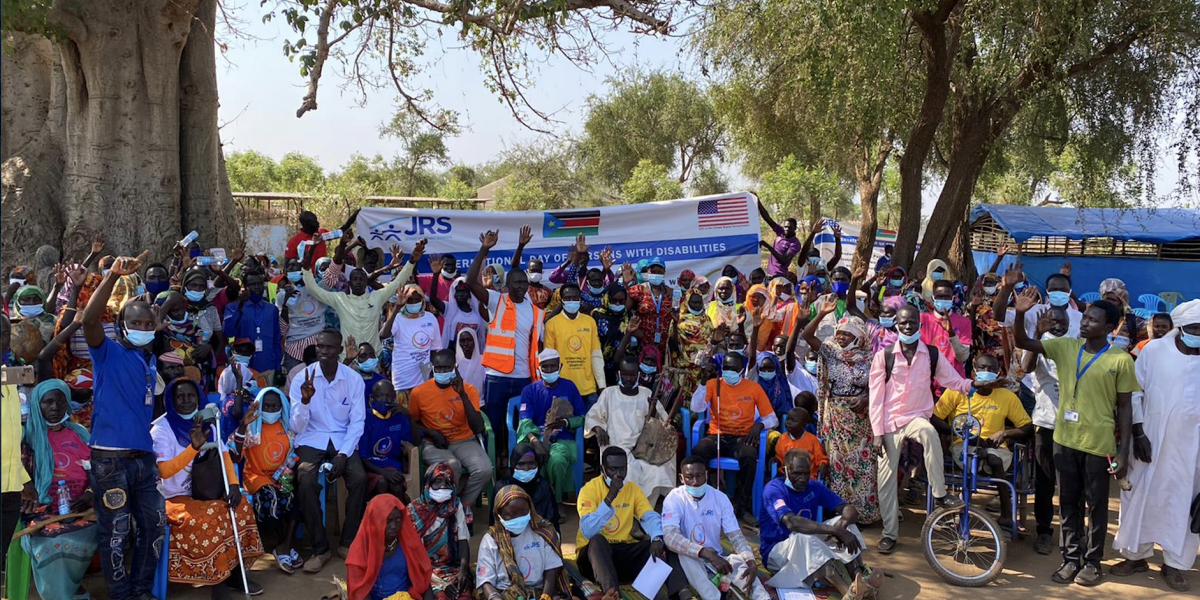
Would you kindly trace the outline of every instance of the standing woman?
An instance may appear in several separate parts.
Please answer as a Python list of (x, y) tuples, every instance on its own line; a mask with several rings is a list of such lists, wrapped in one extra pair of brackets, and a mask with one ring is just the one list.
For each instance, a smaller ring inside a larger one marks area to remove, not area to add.
[(375, 497), (368, 503), (360, 531), (351, 546), (346, 559), (347, 575), (347, 597), (351, 600), (432, 600), (434, 596), (430, 584), (431, 569), (429, 558), (409, 517), (409, 511), (398, 498), (389, 494), (382, 494)]
[(469, 529), (466, 522), (465, 511), (456, 491), (455, 472), (445, 463), (438, 463), (426, 469), (423, 494), (411, 504), (410, 516), (431, 564), (431, 589), (437, 600), (469, 600), (471, 589), (469, 585), (470, 571)]
[(625, 311), (640, 318), (641, 340), (644, 346), (656, 346), (660, 356), (665, 352), (667, 339), (671, 324), (675, 317), (677, 299), (673, 297), (673, 290), (665, 284), (665, 265), (661, 258), (656, 257), (649, 262), (647, 269), (646, 282), (632, 287), (628, 291)]
[(818, 317), (809, 322), (803, 333), (811, 351), (815, 351), (818, 357), (818, 391), (821, 433), (830, 461), (830, 479), (828, 487), (841, 498), (852, 504), (860, 514), (860, 523), (872, 523), (880, 519), (877, 493), (876, 470), (876, 450), (872, 443), (873, 436), (868, 413), (868, 387), (872, 352), (862, 320), (853, 316), (847, 316), (838, 321), (834, 335), (823, 343), (815, 334), (822, 320), (837, 309), (837, 298), (829, 295), (818, 306)]

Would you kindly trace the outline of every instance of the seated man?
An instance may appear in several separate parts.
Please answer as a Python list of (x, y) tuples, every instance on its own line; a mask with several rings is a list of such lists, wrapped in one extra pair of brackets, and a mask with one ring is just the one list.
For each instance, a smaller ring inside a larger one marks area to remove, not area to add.
[(829, 460), (819, 440), (815, 434), (807, 431), (810, 421), (810, 414), (806, 408), (798, 406), (788, 411), (784, 422), (786, 433), (776, 441), (774, 459), (782, 469), (787, 452), (797, 447), (808, 452), (812, 460), (812, 465), (816, 470), (818, 480), (825, 481), (829, 470)]
[[(681, 485), (668, 494), (663, 505), (664, 539), (668, 549), (676, 555), (681, 569), (692, 588), (696, 590), (702, 600), (721, 600), (722, 592), (710, 579), (714, 571), (755, 600), (766, 600), (770, 597), (757, 577), (757, 563), (752, 549), (741, 531), (731, 503), (725, 494), (707, 485), (707, 464), (698, 456), (690, 456), (683, 460), (680, 472)], [(722, 534), (728, 539), (736, 553), (725, 557), (721, 543)]]
[(409, 410), (414, 424), (418, 424), (418, 439), (423, 439), (422, 460), (428, 466), (446, 462), (457, 474), (464, 470), (468, 473), (465, 483), (460, 482), (460, 496), (467, 513), (467, 519), (471, 522), (470, 508), (492, 476), (493, 466), (484, 448), (475, 436), (485, 433), (484, 421), (479, 409), (479, 393), (473, 386), (464, 382), (457, 372), (455, 351), (447, 349), (431, 352), (434, 378), (412, 389), (409, 402)]
[[(560, 377), (561, 361), (558, 351), (548, 347), (538, 356), (541, 379), (526, 386), (522, 391), (519, 409), (519, 421), (517, 429), (517, 442), (545, 441), (549, 446), (549, 454), (544, 467), (546, 476), (554, 492), (556, 502), (562, 502), (564, 494), (573, 489), (572, 468), (577, 458), (577, 450), (573, 431), (583, 424), (585, 412), (584, 402), (575, 384), (570, 380)], [(566, 400), (572, 407), (572, 418), (556, 418), (551, 422), (547, 423), (547, 414), (556, 399)]]
[[(602, 474), (585, 484), (579, 495), (578, 512), (580, 519), (576, 543), (580, 571), (586, 577), (596, 582), (607, 597), (618, 597), (620, 582), (632, 582), (652, 556), (666, 561), (667, 555), (663, 537), (661, 516), (653, 510), (645, 495), (635, 482), (626, 482), (627, 462), (625, 451), (615, 445), (604, 449), (602, 456)], [(691, 598), (687, 580), (680, 569), (673, 568), (666, 583), (668, 596), (684, 600)], [(636, 540), (632, 535), (633, 521), (638, 520), (649, 539)], [(655, 597), (663, 599), (661, 592)]]
[[(980, 437), (973, 443), (979, 446), (982, 453), (981, 466), (985, 474), (998, 478), (1004, 478), (1013, 461), (1013, 452), (1006, 447), (1009, 441), (1026, 439), (1033, 435), (1033, 424), (1017, 396), (1006, 388), (1000, 387), (994, 389), (979, 388), (970, 399), (970, 414), (981, 422)], [(938, 431), (947, 435), (953, 434), (950, 425), (957, 416), (968, 414), (968, 397), (959, 392), (948, 389), (942, 395), (935, 408), (931, 422)], [(1000, 366), (996, 358), (989, 355), (980, 355), (974, 360), (976, 380), (983, 383), (995, 382), (998, 377)], [(1006, 485), (998, 485), (1001, 504), (1001, 516), (998, 522), (1003, 528), (1011, 528), (1013, 524), (1011, 490)], [(950, 451), (955, 463), (962, 467), (962, 439), (956, 437)], [(1006, 421), (1012, 423), (1014, 427), (1010, 429), (1006, 428)]]
[[(767, 583), (776, 588), (810, 587), (820, 581), (832, 586), (847, 600), (859, 600), (870, 591), (881, 586), (884, 574), (881, 568), (868, 573), (861, 558), (864, 541), (856, 525), (858, 511), (820, 483), (811, 479), (811, 458), (804, 450), (794, 449), (785, 456), (784, 469), (780, 476), (768, 483), (764, 490), (764, 519), (761, 524), (761, 550), (768, 570), (775, 574)], [(822, 522), (816, 521), (818, 507), (835, 516)]]
[(753, 519), (754, 508), (750, 504), (756, 469), (763, 468), (757, 462), (757, 449), (762, 428), (773, 429), (779, 424), (773, 408), (762, 387), (756, 382), (743, 378), (741, 374), (745, 366), (745, 358), (739, 354), (730, 353), (725, 356), (721, 379), (708, 380), (704, 397), (700, 399), (694, 396), (691, 403), (692, 413), (702, 413), (712, 407), (707, 435), (695, 444), (692, 452), (707, 463), (718, 456), (734, 456), (738, 460), (736, 512), (744, 513), (748, 520)]
[(408, 458), (413, 447), (411, 419), (407, 410), (398, 404), (396, 391), (390, 380), (380, 378), (369, 391), (364, 430), (358, 449), (367, 475), (368, 488), (371, 496), (388, 492), (402, 499), (406, 504), (410, 503), (407, 491)]

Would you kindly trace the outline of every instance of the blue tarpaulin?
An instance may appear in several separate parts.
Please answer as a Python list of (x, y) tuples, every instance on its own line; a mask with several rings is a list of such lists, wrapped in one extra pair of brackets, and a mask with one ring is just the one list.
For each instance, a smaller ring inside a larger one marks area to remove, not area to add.
[(1023, 242), (1033, 237), (1062, 237), (1077, 240), (1093, 237), (1107, 237), (1156, 244), (1169, 243), (1191, 238), (1200, 238), (1200, 210), (1176, 208), (1122, 209), (1084, 209), (1060, 207), (1037, 207), (1002, 205), (981, 205), (973, 210), (970, 217), (972, 223), (987, 214), (1017, 242)]

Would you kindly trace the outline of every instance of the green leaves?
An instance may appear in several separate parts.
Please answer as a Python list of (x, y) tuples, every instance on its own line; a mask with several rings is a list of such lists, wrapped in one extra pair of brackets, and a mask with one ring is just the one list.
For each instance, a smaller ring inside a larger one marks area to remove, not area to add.
[(633, 170), (630, 176), (621, 187), (621, 196), (626, 203), (640, 203), (669, 200), (683, 197), (683, 191), (682, 184), (668, 173), (667, 167), (653, 162), (648, 159), (642, 159)]

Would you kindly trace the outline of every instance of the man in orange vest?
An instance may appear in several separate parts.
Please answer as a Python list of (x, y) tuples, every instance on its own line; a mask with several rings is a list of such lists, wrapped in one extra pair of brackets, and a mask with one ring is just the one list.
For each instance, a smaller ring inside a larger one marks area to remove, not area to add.
[[(488, 325), (488, 345), (481, 359), (486, 373), (482, 400), (484, 411), (492, 425), (496, 448), (507, 448), (508, 444), (505, 412), (510, 398), (521, 395), (522, 390), (537, 377), (538, 356), (543, 335), (543, 311), (527, 298), (529, 283), (525, 271), (514, 264), (506, 276), (507, 291), (503, 293), (486, 289), (480, 277), (480, 272), (485, 264), (489, 251), (498, 242), (498, 231), (488, 231), (480, 235), (481, 246), (467, 274), (466, 281), (476, 299), (487, 306), (491, 319)], [(504, 456), (497, 456), (498, 462), (504, 463)]]

